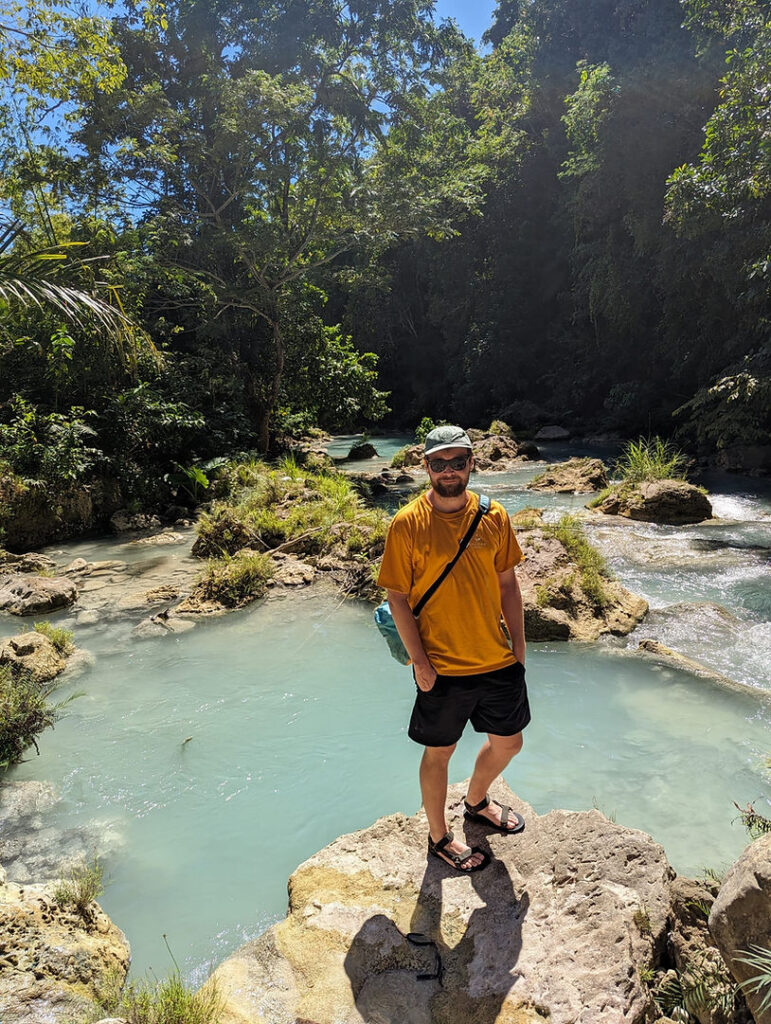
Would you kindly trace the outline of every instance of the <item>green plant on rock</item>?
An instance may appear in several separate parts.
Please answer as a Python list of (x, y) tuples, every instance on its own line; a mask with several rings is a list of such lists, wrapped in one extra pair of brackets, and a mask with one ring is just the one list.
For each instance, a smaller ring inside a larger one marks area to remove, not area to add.
[(404, 467), (405, 463), (406, 453), (409, 446), (404, 446), (396, 451), (392, 457), (390, 464), (391, 468), (400, 469)]
[(196, 594), (206, 600), (214, 601), (229, 607), (237, 607), (264, 595), (274, 572), (274, 565), (269, 556), (254, 552), (243, 552), (232, 556), (227, 556), (221, 559), (210, 560), (206, 569), (200, 577), (196, 587)]
[(608, 606), (611, 600), (605, 584), (612, 576), (605, 560), (601, 553), (591, 546), (586, 539), (580, 522), (575, 515), (563, 515), (556, 525), (548, 525), (544, 527), (544, 532), (554, 537), (562, 543), (578, 570), (582, 589), (598, 610)]
[(150, 980), (128, 983), (116, 1011), (130, 1024), (218, 1024), (224, 1012), (224, 1002), (214, 981), (210, 980), (202, 989), (196, 992), (186, 985), (177, 968), (168, 977), (161, 980)]
[(646, 936), (651, 935), (651, 925), (649, 911), (644, 903), (635, 909), (633, 916), (633, 921), (641, 935)]
[(688, 464), (688, 459), (683, 453), (669, 442), (656, 436), (651, 438), (628, 442), (616, 464), (615, 471), (624, 483), (634, 485), (649, 481), (668, 479), (684, 479)]
[(54, 901), (60, 908), (73, 910), (85, 921), (90, 921), (93, 916), (92, 906), (102, 893), (104, 888), (104, 868), (96, 856), (89, 861), (78, 864), (71, 868), (66, 877), (59, 880), (54, 889), (53, 894)]
[(60, 716), (63, 708), (80, 694), (74, 694), (58, 704), (51, 704), (48, 699), (56, 688), (56, 681), (42, 684), (31, 679), (27, 673), (15, 673), (10, 666), (2, 665), (0, 669), (0, 771), (20, 762), (26, 749), (32, 745), (39, 754), (36, 737), (47, 728), (51, 728)]
[(34, 623), (34, 631), (46, 637), (53, 645), (57, 651), (65, 657), (71, 655), (74, 650), (74, 636), (73, 632), (62, 627), (57, 627), (46, 621)]
[(771, 820), (756, 812), (752, 804), (748, 804), (746, 808), (742, 808), (734, 801), (734, 805), (739, 812), (739, 817), (742, 824), (747, 830), (753, 840), (763, 835), (771, 833)]
[(748, 950), (743, 950), (734, 958), (740, 962), (754, 969), (755, 973), (752, 978), (741, 983), (740, 988), (746, 993), (755, 994), (763, 996), (758, 1008), (758, 1012), (763, 1013), (771, 1008), (771, 949), (755, 944), (751, 944)]

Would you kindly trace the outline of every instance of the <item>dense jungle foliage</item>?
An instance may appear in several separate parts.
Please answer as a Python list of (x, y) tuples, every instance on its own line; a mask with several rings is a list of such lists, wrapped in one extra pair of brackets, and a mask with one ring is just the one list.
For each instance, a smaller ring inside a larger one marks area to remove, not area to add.
[(483, 49), (476, 49), (452, 23), (436, 21), (431, 0), (166, 1), (115, 0), (88, 15), (65, 0), (33, 0), (22, 9), (4, 2), (0, 16), (0, 203), (0, 496), (33, 480), (63, 488), (98, 478), (116, 481), (125, 499), (146, 507), (196, 490), (196, 470), (218, 455), (271, 448), (281, 436), (308, 428), (349, 429), (381, 421), (412, 427), (425, 415), (473, 424), (499, 415), (521, 431), (555, 420), (578, 430), (673, 434), (709, 450), (767, 442), (771, 391), (771, 12), (759, 0), (500, 0)]

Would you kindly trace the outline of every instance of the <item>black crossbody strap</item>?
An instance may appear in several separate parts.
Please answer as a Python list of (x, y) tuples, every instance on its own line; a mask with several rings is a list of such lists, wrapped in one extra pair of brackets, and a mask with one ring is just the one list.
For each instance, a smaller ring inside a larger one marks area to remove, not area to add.
[(482, 494), (479, 497), (479, 506), (474, 518), (467, 531), (459, 543), (458, 551), (453, 558), (445, 567), (440, 575), (423, 595), (413, 610), (413, 615), (416, 619), (425, 605), (448, 575), (468, 545), (482, 518), (490, 509), (490, 497)]

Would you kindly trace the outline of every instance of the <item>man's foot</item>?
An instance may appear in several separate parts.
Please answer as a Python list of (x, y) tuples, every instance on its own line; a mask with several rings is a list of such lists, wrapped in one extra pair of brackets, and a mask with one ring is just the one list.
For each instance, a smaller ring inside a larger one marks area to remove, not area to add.
[(454, 839), (454, 835), (451, 831), (435, 842), (429, 833), (428, 842), (428, 849), (429, 853), (444, 861), (456, 870), (468, 873), (481, 869), (489, 863), (489, 856), (477, 848), (470, 848)]
[(496, 801), (491, 801), (487, 793), (485, 798), (477, 804), (473, 805), (464, 800), (465, 809), (464, 813), (465, 819), (485, 823), (500, 831), (507, 833), (518, 833), (524, 830), (525, 822), (523, 818), (506, 805), (502, 805)]

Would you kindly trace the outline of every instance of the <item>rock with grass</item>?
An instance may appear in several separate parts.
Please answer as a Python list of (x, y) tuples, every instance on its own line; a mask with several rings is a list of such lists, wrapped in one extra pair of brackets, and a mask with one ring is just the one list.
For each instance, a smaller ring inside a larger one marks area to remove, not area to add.
[(88, 903), (85, 915), (70, 905), (60, 905), (55, 897), (56, 884), (21, 885), (7, 881), (0, 885), (0, 1004), (3, 1024), (66, 1024), (98, 1016), (98, 1001), (108, 989), (123, 985), (131, 961), (127, 939), (94, 902)]
[[(55, 678), (65, 669), (67, 662), (65, 650), (58, 646), (47, 636), (35, 631), (27, 631), (0, 642), (0, 666), (8, 666), (15, 675), (23, 675), (35, 683), (46, 682)], [(66, 653), (72, 653), (70, 648)]]
[[(356, 833), (339, 838), (301, 865), (290, 878), (288, 917), (228, 958), (213, 975), (226, 1005), (221, 1024), (253, 1022), (331, 1024), (378, 1021), (417, 1024), (495, 1021), (522, 1024), (642, 1024), (658, 1015), (640, 973), (665, 945), (671, 871), (662, 848), (644, 833), (612, 823), (598, 811), (576, 812), (557, 810), (539, 816), (498, 780), (491, 794), (525, 816), (527, 827), (520, 836), (505, 836), (476, 825), (464, 826), (467, 842), (493, 854), (488, 868), (465, 878), (434, 857), (426, 859), (427, 824), (424, 813), (391, 815)], [(461, 819), (465, 784), (450, 787), (449, 803), (452, 820)]]
[(528, 489), (558, 493), (582, 493), (602, 490), (608, 487), (608, 479), (605, 467), (601, 460), (590, 458), (572, 458), (565, 462), (550, 466), (526, 485)]
[(703, 490), (683, 480), (669, 480), (646, 481), (635, 485), (627, 484), (611, 488), (597, 503), (591, 503), (591, 507), (602, 514), (619, 516), (627, 519), (673, 525), (696, 523), (712, 518), (712, 505)]
[(558, 640), (595, 640), (602, 634), (624, 635), (632, 631), (647, 614), (648, 606), (644, 599), (633, 594), (612, 578), (602, 557), (585, 539), (579, 522), (575, 517), (565, 516), (557, 525), (545, 524), (538, 509), (526, 509), (511, 518), (525, 557), (517, 572), (523, 596), (527, 640), (537, 641)]
[(375, 447), (371, 442), (365, 441), (354, 444), (349, 451), (347, 459), (353, 461), (374, 458), (378, 457), (378, 453)]
[(0, 610), (4, 610), (18, 616), (40, 615), (71, 606), (77, 600), (78, 592), (74, 582), (70, 579), (59, 576), (53, 577), (41, 577), (23, 573), (0, 573)]
[[(771, 893), (771, 833), (767, 833), (750, 844), (725, 876), (709, 915), (709, 928), (732, 974), (743, 986), (747, 1003), (757, 1024), (771, 1024)], [(765, 975), (765, 984), (753, 984), (753, 980)]]

